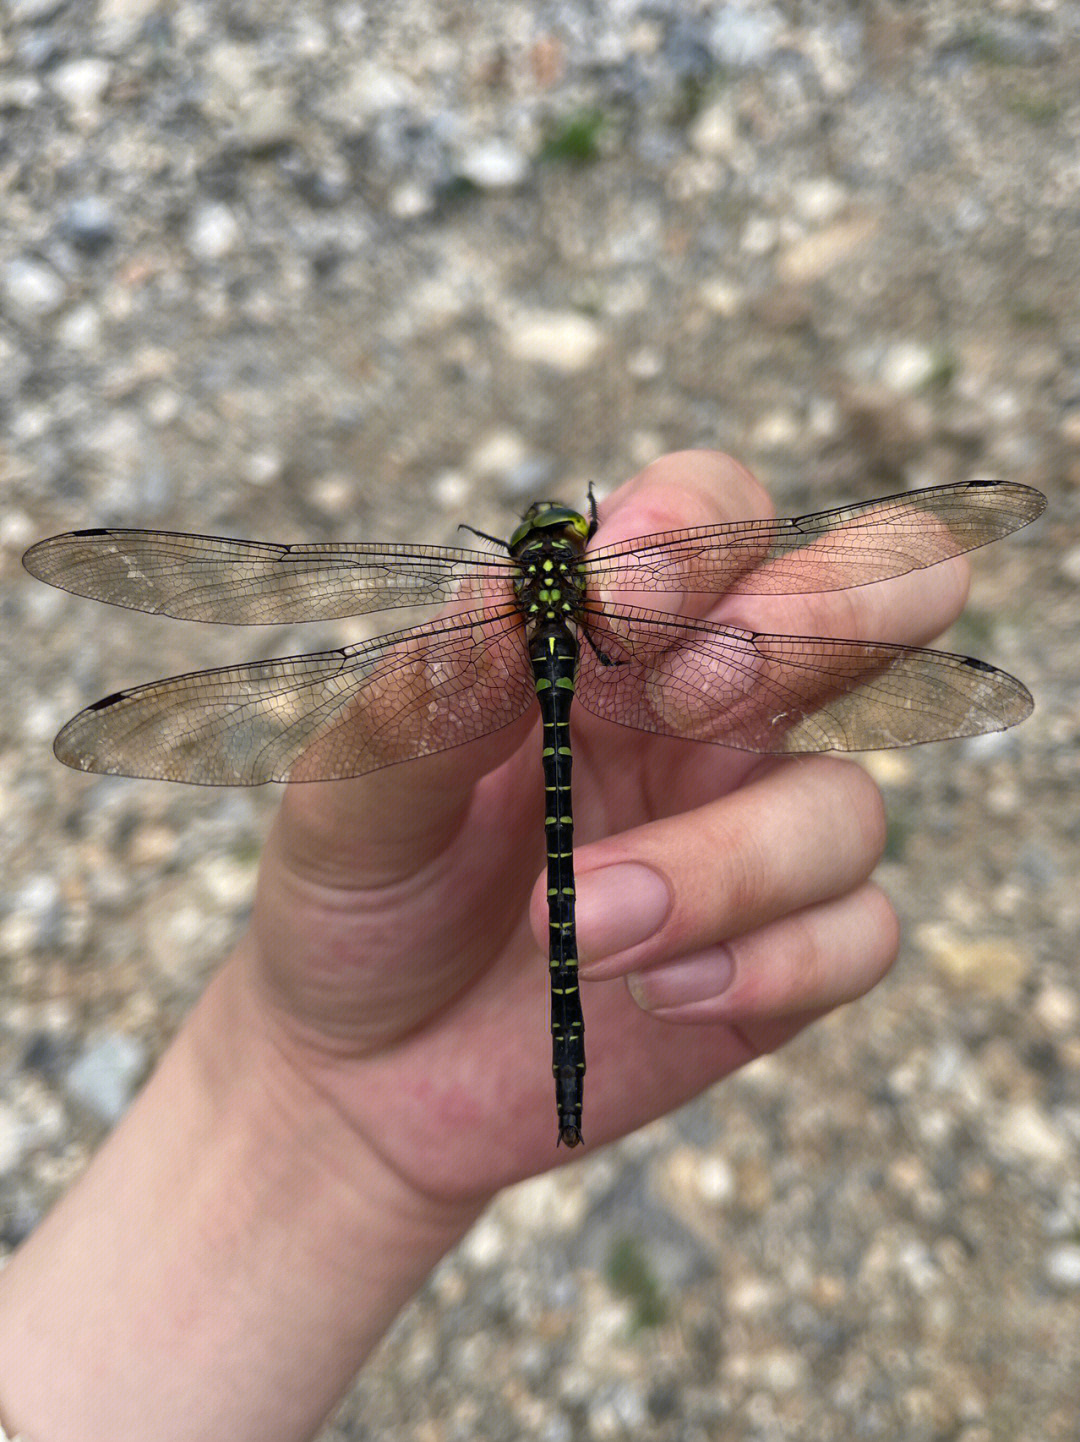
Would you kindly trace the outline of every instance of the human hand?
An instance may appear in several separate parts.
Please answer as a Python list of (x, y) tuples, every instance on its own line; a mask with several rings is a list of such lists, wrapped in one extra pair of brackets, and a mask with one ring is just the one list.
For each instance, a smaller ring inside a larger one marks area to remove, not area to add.
[[(289, 787), (264, 859), (251, 931), (236, 959), (236, 983), (298, 1083), (332, 1102), (347, 1144), (367, 1149), (435, 1203), (481, 1205), (496, 1189), (569, 1158), (556, 1148), (547, 1012), (547, 918), (538, 722), (531, 718), (466, 746), (353, 780)], [(601, 722), (577, 707), (573, 719), (578, 939), (589, 1058), (584, 1133), (591, 1149), (667, 1112), (880, 980), (896, 954), (897, 923), (887, 900), (868, 880), (885, 842), (879, 792), (860, 766), (831, 757), (783, 760), (666, 738)], [(887, 583), (825, 594), (687, 598), (712, 620), (760, 631), (924, 644), (956, 617), (966, 594), (967, 565), (955, 560)], [(745, 470), (718, 453), (696, 452), (662, 458), (604, 502), (598, 546), (657, 531), (771, 515), (768, 497)], [(678, 596), (649, 599), (678, 610)]]

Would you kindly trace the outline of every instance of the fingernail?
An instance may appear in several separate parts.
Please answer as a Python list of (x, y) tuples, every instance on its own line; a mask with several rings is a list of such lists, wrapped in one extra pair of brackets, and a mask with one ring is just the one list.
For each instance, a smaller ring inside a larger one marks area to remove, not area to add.
[(581, 950), (589, 960), (616, 955), (648, 939), (661, 927), (669, 914), (672, 898), (667, 882), (653, 869), (639, 864), (623, 863), (584, 874), (577, 879), (577, 918)]
[(729, 948), (724, 945), (672, 963), (629, 975), (626, 980), (628, 990), (637, 1004), (645, 1011), (664, 1010), (714, 1000), (730, 986), (734, 976), (734, 963)]

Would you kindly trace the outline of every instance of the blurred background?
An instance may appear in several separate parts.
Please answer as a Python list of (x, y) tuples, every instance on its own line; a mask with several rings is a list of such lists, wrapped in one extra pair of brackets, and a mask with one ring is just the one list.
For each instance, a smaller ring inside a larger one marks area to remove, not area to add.
[(548, 0), (534, 5), (337, 0), (9, 0), (0, 12), (0, 658), (0, 1248), (11, 1249), (86, 1164), (243, 925), (275, 795), (76, 776), (53, 761), (50, 739), (66, 717), (106, 692), (173, 672), (355, 639), (356, 627), (212, 629), (96, 607), (30, 581), (18, 558), (35, 538), (77, 526), (149, 526), (281, 540), (374, 539), (456, 543), (459, 520), (502, 535), (536, 494), (582, 503), (590, 480), (602, 496), (664, 451), (703, 445), (731, 451), (759, 474), (783, 515), (964, 478), (1008, 477), (1048, 492), (1045, 518), (975, 558), (972, 604), (945, 644), (1018, 673), (1037, 697), (1034, 717), (1008, 734), (866, 758), (891, 807), (890, 850), (879, 872), (906, 926), (902, 961), (879, 990), (683, 1111), (615, 1147), (502, 1197), (401, 1318), (323, 1438), (846, 1439), (1076, 1439), (1080, 1368), (1080, 997), (1078, 993), (1080, 436), (1080, 6), (1053, 0), (797, 3)]

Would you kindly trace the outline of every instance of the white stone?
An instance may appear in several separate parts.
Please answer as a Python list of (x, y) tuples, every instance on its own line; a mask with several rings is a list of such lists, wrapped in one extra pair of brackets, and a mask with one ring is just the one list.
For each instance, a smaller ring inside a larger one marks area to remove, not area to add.
[(321, 109), (332, 119), (344, 124), (356, 126), (383, 110), (416, 104), (418, 98), (415, 88), (405, 76), (369, 62), (347, 66), (344, 82), (326, 97)]
[(455, 469), (447, 469), (436, 476), (431, 485), (433, 499), (441, 506), (447, 509), (455, 509), (464, 503), (469, 494), (470, 488), (468, 480), (462, 471)]
[(800, 219), (809, 224), (821, 224), (833, 219), (848, 201), (848, 194), (845, 188), (829, 176), (824, 175), (795, 182), (792, 189), (792, 201), (795, 212)]
[(1063, 441), (1071, 447), (1080, 448), (1080, 406), (1065, 411), (1059, 425), (1059, 432)]
[(756, 216), (749, 219), (744, 227), (740, 240), (740, 248), (749, 255), (758, 256), (765, 256), (775, 249), (779, 239), (779, 232), (777, 224), (773, 218), (765, 216)]
[(736, 314), (740, 308), (743, 300), (743, 292), (734, 282), (721, 275), (702, 282), (699, 288), (699, 294), (702, 301), (710, 311), (724, 317), (730, 317)]
[(26, 1134), (25, 1128), (21, 1125), (15, 1109), (6, 1103), (0, 1101), (0, 1177), (13, 1171), (20, 1161), (25, 1146)]
[(766, 449), (784, 449), (793, 445), (799, 436), (799, 421), (790, 410), (780, 407), (764, 415), (754, 424), (751, 434), (751, 444), (757, 448)]
[(37, 537), (35, 525), (24, 510), (10, 508), (0, 513), (0, 547), (22, 550)]
[(110, 50), (119, 50), (134, 42), (142, 23), (160, 7), (160, 0), (100, 0), (97, 9), (97, 22)]
[(522, 464), (528, 454), (526, 443), (518, 432), (506, 429), (489, 432), (474, 449), (468, 458), (468, 469), (477, 475), (486, 478), (506, 474)]
[(388, 208), (391, 214), (400, 219), (413, 219), (430, 212), (434, 207), (434, 197), (430, 189), (417, 182), (409, 181), (397, 186), (389, 197)]
[(903, 394), (913, 394), (924, 386), (931, 378), (937, 367), (937, 361), (933, 351), (926, 345), (912, 341), (899, 341), (890, 346), (881, 361), (880, 376), (884, 384), (894, 391)]
[(73, 110), (84, 112), (97, 110), (111, 80), (112, 68), (107, 60), (97, 57), (85, 57), (64, 63), (48, 74), (47, 82), (52, 90)]
[(171, 424), (179, 417), (182, 407), (182, 401), (180, 393), (170, 386), (157, 386), (149, 393), (146, 400), (146, 414), (154, 427), (161, 427)]
[(663, 358), (660, 352), (651, 346), (641, 346), (630, 357), (627, 364), (627, 368), (630, 374), (637, 379), (644, 380), (650, 380), (656, 378), (663, 370)]
[(688, 137), (693, 148), (701, 154), (709, 156), (728, 156), (737, 143), (737, 131), (735, 111), (731, 101), (726, 98), (705, 108), (697, 117), (690, 128)]
[(1032, 1104), (1022, 1103), (1007, 1109), (998, 1131), (998, 1138), (1004, 1149), (1021, 1161), (1059, 1166), (1068, 1161), (1069, 1149), (1065, 1140), (1042, 1111)]
[(1067, 549), (1063, 554), (1060, 561), (1060, 568), (1063, 576), (1069, 581), (1075, 584), (1080, 584), (1080, 543)]
[(529, 164), (527, 157), (514, 146), (500, 139), (491, 139), (472, 146), (460, 157), (457, 167), (461, 175), (483, 190), (496, 190), (511, 189), (519, 185), (525, 178), (528, 172)]
[(196, 211), (188, 232), (188, 247), (199, 260), (216, 260), (225, 256), (235, 247), (240, 235), (240, 228), (230, 208), (223, 203), (215, 202), (203, 205)]
[(282, 476), (284, 469), (284, 462), (280, 451), (270, 446), (252, 453), (245, 458), (242, 464), (244, 477), (250, 484), (261, 486), (276, 483)]
[(594, 319), (574, 311), (558, 312), (527, 311), (518, 313), (508, 326), (508, 347), (520, 359), (545, 365), (554, 370), (568, 374), (579, 373), (593, 363), (603, 344), (603, 333)]
[(738, 67), (758, 66), (765, 63), (782, 28), (782, 18), (770, 7), (757, 10), (749, 10), (733, 4), (725, 4), (720, 8), (712, 28), (712, 46), (719, 58), (727, 65)]
[(101, 338), (101, 316), (96, 307), (88, 302), (77, 306), (60, 318), (57, 327), (57, 338), (60, 344), (67, 349), (75, 351), (90, 351), (97, 347)]
[(698, 1171), (698, 1182), (701, 1195), (705, 1200), (715, 1205), (726, 1204), (734, 1200), (737, 1188), (735, 1173), (729, 1162), (723, 1158), (718, 1156), (702, 1159)]
[(314, 481), (311, 488), (311, 500), (330, 515), (342, 516), (355, 511), (355, 481), (351, 476), (338, 472), (333, 472)]
[(1075, 994), (1068, 988), (1052, 983), (1047, 983), (1038, 993), (1033, 1003), (1032, 1010), (1034, 1017), (1047, 1029), (1059, 1035), (1065, 1035), (1075, 1030), (1077, 1022), (1078, 1004)]
[(1060, 1287), (1080, 1288), (1080, 1246), (1073, 1244), (1067, 1244), (1056, 1248), (1047, 1255), (1045, 1266), (1045, 1270), (1049, 1279)]
[(66, 287), (64, 280), (53, 268), (43, 262), (27, 258), (14, 258), (3, 269), (3, 289), (11, 309), (25, 321), (49, 316), (59, 309), (65, 299)]
[[(38, 104), (42, 91), (42, 86), (36, 77), (28, 75), (13, 75), (0, 78), (0, 106), (5, 110), (27, 110)], [(0, 33), (0, 53), (2, 53), (3, 37)]]
[(507, 1243), (504, 1229), (498, 1221), (489, 1214), (478, 1221), (464, 1239), (461, 1245), (461, 1252), (473, 1266), (482, 1268), (497, 1266), (505, 1255)]

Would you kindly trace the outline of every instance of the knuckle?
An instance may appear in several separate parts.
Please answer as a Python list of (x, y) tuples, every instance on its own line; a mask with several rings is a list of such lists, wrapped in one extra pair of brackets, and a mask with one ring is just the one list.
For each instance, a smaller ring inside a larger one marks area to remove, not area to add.
[(760, 834), (753, 826), (728, 825), (724, 827), (717, 838), (721, 863), (720, 885), (725, 916), (743, 923), (747, 917), (755, 917), (760, 911), (768, 889), (769, 859)]
[(830, 756), (815, 758), (818, 770), (818, 779), (828, 794), (827, 825), (834, 827), (839, 816), (845, 829), (854, 829), (858, 850), (872, 855), (876, 864), (885, 847), (887, 831), (887, 813), (881, 789), (863, 766), (855, 760)]

